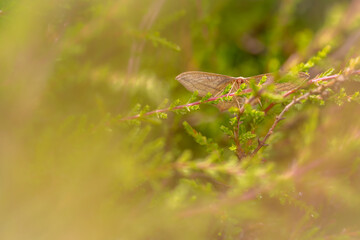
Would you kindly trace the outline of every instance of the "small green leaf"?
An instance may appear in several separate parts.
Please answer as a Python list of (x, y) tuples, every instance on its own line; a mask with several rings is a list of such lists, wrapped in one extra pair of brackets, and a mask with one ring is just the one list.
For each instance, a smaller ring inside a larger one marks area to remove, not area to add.
[(220, 128), (221, 131), (225, 133), (225, 134), (229, 136), (233, 136), (233, 133), (228, 127), (221, 125)]
[(212, 95), (209, 91), (200, 101), (202, 103), (206, 101), (210, 98), (212, 97)]
[(171, 42), (165, 38), (160, 36), (160, 33), (158, 32), (153, 32), (151, 33), (150, 33), (146, 36), (153, 44), (156, 48), (159, 44), (160, 45), (167, 47), (176, 51), (180, 51), (182, 49), (176, 44)]
[(232, 144), (229, 148), (231, 151), (236, 152), (237, 148), (236, 145)]
[(231, 107), (228, 109), (229, 113), (234, 114), (235, 114), (239, 113), (239, 108), (235, 107)]
[(196, 101), (196, 100), (198, 96), (198, 91), (194, 91), (191, 97), (189, 98), (188, 103), (190, 103)]
[(246, 143), (245, 142), (256, 137), (256, 134), (254, 134), (249, 131), (245, 133), (240, 135), (239, 137), (239, 141), (242, 143)]
[(351, 101), (353, 101), (359, 103), (360, 103), (360, 93), (359, 92), (355, 92), (351, 97), (351, 99), (350, 97)]
[(205, 146), (207, 151), (209, 152), (218, 151), (216, 152), (221, 152), (217, 144), (211, 139), (209, 139), (198, 132), (190, 126), (190, 124), (185, 121), (184, 120), (183, 125), (187, 133), (194, 138), (195, 141), (200, 145)]
[(180, 99), (176, 99), (173, 103), (172, 102), (169, 108), (170, 110), (177, 106), (181, 104), (181, 103)]
[(237, 120), (237, 117), (234, 117), (229, 120), (229, 121), (232, 126), (236, 124)]
[(236, 95), (239, 96), (241, 95), (241, 92), (247, 88), (247, 84), (246, 83), (242, 83), (236, 92)]
[(167, 114), (165, 113), (159, 113), (158, 116), (160, 119), (167, 119)]
[(140, 113), (140, 117), (141, 116), (150, 111), (150, 107), (151, 106), (147, 105), (140, 111), (139, 115)]
[(327, 70), (319, 75), (318, 78), (320, 78), (332, 75), (334, 73), (335, 69), (333, 68), (331, 68)]
[(200, 106), (198, 105), (193, 105), (195, 106), (191, 106), (189, 107), (190, 111), (195, 111), (200, 109)]
[(267, 80), (267, 75), (264, 75), (261, 79), (258, 84), (258, 86), (260, 86), (266, 82)]
[(230, 85), (227, 85), (221, 95), (225, 95), (229, 93), (233, 85), (232, 84), (228, 84)]

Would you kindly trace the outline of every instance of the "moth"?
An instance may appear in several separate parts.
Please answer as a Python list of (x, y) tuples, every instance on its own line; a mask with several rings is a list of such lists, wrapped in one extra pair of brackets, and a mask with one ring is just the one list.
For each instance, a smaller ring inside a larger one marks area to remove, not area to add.
[[(308, 74), (301, 72), (299, 74), (299, 78), (297, 81), (285, 82), (282, 83), (278, 82), (274, 82), (275, 78), (274, 74), (270, 73), (263, 74), (249, 77), (233, 77), (225, 75), (220, 74), (197, 71), (190, 71), (179, 74), (176, 78), (186, 89), (192, 92), (198, 91), (198, 95), (203, 98), (207, 93), (211, 93), (215, 97), (219, 96), (224, 90), (227, 86), (231, 84), (231, 88), (230, 93), (236, 92), (239, 88), (241, 84), (246, 83), (253, 79), (258, 84), (262, 78), (266, 75), (266, 82), (263, 84), (269, 84), (274, 83), (277, 92), (286, 91), (290, 91), (295, 89), (299, 87), (309, 78)], [(225, 110), (233, 106), (237, 106), (241, 105), (245, 100), (241, 97), (237, 97), (233, 96), (233, 101), (227, 102), (220, 102), (217, 106), (221, 111)]]

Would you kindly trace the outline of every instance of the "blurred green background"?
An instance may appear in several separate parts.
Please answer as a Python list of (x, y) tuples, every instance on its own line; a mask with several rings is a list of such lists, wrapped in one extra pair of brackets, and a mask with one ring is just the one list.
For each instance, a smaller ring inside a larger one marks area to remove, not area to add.
[[(36, 0), (30, 1), (0, 0), (0, 239), (358, 239), (360, 218), (359, 171), (360, 125), (358, 104), (305, 107), (301, 114), (292, 114), (280, 133), (274, 137), (279, 139), (267, 149), (266, 158), (270, 165), (250, 167), (245, 175), (232, 178), (215, 176), (216, 168), (206, 173), (190, 174), (180, 163), (189, 162), (193, 164), (208, 159), (210, 155), (187, 134), (181, 124), (185, 120), (226, 149), (222, 164), (234, 162), (235, 157), (227, 148), (228, 141), (218, 127), (229, 119), (229, 113), (220, 113), (215, 107), (205, 106), (199, 111), (183, 116), (169, 113), (168, 119), (144, 122), (139, 126), (121, 122), (121, 117), (131, 114), (137, 103), (155, 109), (168, 98), (170, 103), (178, 99), (185, 102), (191, 95), (175, 80), (175, 76), (184, 71), (199, 70), (237, 76), (248, 76), (280, 70), (287, 70), (313, 56), (326, 45), (333, 46), (329, 57), (309, 72), (313, 75), (333, 67), (338, 71), (346, 66), (350, 58), (358, 56), (360, 45), (360, 1), (356, 0), (131, 0), (62, 0), (56, 1)], [(311, 174), (290, 180), (284, 177), (283, 184), (266, 194), (267, 184), (280, 172), (298, 162), (313, 162), (321, 164), (320, 170), (309, 170)], [(238, 198), (251, 187), (260, 185), (258, 195), (246, 199)], [(258, 178), (265, 170), (270, 177)], [(359, 85), (353, 84), (350, 89), (359, 89)]]

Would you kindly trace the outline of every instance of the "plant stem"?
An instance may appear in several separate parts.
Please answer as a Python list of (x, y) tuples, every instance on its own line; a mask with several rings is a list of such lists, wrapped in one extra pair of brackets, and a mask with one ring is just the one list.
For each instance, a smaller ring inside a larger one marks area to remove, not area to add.
[(258, 142), (258, 146), (256, 148), (251, 154), (252, 157), (264, 146), (268, 138), (272, 135), (275, 128), (281, 120), (285, 119), (283, 118), (284, 114), (290, 110), (290, 108), (300, 101), (308, 99), (312, 94), (321, 94), (328, 87), (338, 81), (342, 81), (345, 79), (340, 75), (333, 75), (331, 76), (325, 77), (317, 79), (317, 81), (326, 80), (334, 80), (325, 85), (320, 85), (319, 87), (312, 91), (310, 91), (301, 96), (297, 98), (295, 98), (284, 108), (280, 114), (276, 117), (274, 122), (268, 131), (263, 140), (259, 140)]

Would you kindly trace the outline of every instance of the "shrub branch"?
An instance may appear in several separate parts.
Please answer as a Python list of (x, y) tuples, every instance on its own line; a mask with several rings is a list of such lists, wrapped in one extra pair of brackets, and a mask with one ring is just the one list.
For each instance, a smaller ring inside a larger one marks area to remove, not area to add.
[[(329, 76), (321, 78), (315, 79), (318, 81), (316, 82), (321, 81), (329, 80), (331, 81), (326, 84), (320, 85), (320, 86), (313, 90), (312, 90), (297, 98), (295, 98), (287, 105), (285, 107), (277, 117), (276, 117), (274, 122), (267, 133), (263, 139), (263, 140), (258, 139), (258, 145), (255, 150), (251, 153), (251, 156), (253, 156), (264, 146), (265, 146), (267, 140), (273, 133), (275, 128), (278, 124), (280, 121), (284, 119), (284, 114), (290, 110), (293, 106), (301, 101), (306, 100), (312, 95), (319, 95), (323, 93), (329, 87), (334, 84), (338, 82), (343, 82), (345, 79), (343, 75), (331, 75), (333, 76)], [(310, 81), (314, 82), (316, 81), (312, 80)]]
[[(233, 93), (228, 93), (220, 96), (212, 97), (204, 101), (198, 101), (181, 105), (173, 107), (170, 107), (162, 109), (158, 109), (153, 111), (147, 112), (143, 114), (139, 114), (132, 116), (122, 118), (121, 121), (131, 120), (160, 113), (189, 108), (189, 107), (211, 102), (227, 97), (236, 96), (240, 94), (235, 92)], [(317, 78), (312, 79), (307, 82), (308, 85), (321, 81), (329, 81), (337, 78), (343, 75), (339, 74), (336, 74), (334, 75), (333, 75)], [(283, 96), (285, 98), (293, 93), (294, 93), (299, 89), (297, 89), (286, 92)], [(360, 70), (356, 70), (347, 75), (360, 75)], [(243, 94), (252, 92), (252, 89), (246, 89), (239, 93)], [(264, 110), (265, 113), (269, 111), (275, 104), (271, 103), (268, 108)]]

